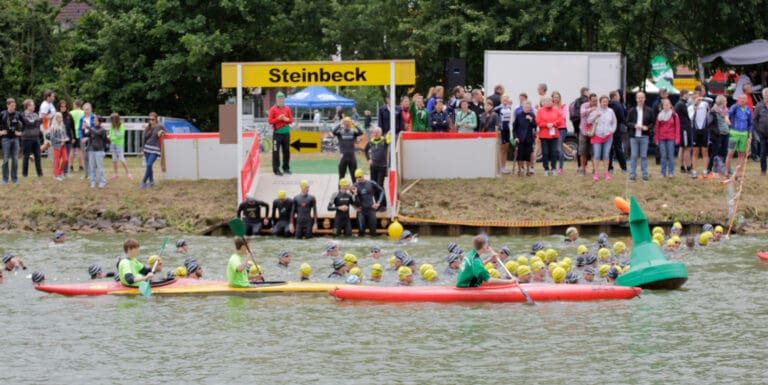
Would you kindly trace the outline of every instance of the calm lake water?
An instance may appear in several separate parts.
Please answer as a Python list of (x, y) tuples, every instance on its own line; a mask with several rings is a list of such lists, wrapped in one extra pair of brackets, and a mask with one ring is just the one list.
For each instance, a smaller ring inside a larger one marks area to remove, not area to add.
[[(91, 262), (112, 270), (124, 238), (114, 235), (72, 236), (63, 246), (49, 247), (41, 235), (1, 235), (2, 248), (24, 258), (31, 270), (6, 274), (0, 289), (0, 323), (6, 327), (0, 354), (0, 382), (8, 384), (187, 383), (462, 384), (505, 384), (538, 383), (570, 384), (729, 383), (766, 383), (765, 355), (768, 338), (768, 297), (764, 294), (768, 265), (759, 263), (754, 251), (765, 247), (767, 238), (735, 236), (728, 242), (673, 255), (688, 265), (690, 279), (680, 292), (646, 292), (633, 300), (583, 303), (493, 304), (388, 304), (339, 302), (326, 295), (283, 295), (256, 297), (66, 297), (36, 292), (27, 276), (33, 270), (44, 270), (49, 284), (88, 280), (86, 269)], [(313, 266), (313, 280), (324, 281), (331, 270), (328, 257), (320, 257), (326, 239), (299, 241), (264, 238), (251, 242), (268, 280), (297, 280), (299, 264), (306, 261)], [(206, 278), (224, 279), (224, 266), (232, 250), (232, 240), (224, 238), (187, 237), (193, 255), (204, 265)], [(419, 263), (430, 262), (442, 273), (448, 238), (434, 237), (406, 247)], [(373, 261), (367, 256), (370, 246), (380, 244), (388, 256), (397, 248), (387, 240), (343, 239), (340, 251), (356, 253), (367, 277)], [(493, 237), (494, 246), (508, 245), (515, 253), (528, 251), (534, 237)], [(157, 252), (164, 237), (142, 236), (142, 259)], [(294, 258), (289, 271), (276, 269), (276, 254), (282, 247), (293, 251)], [(546, 237), (543, 241), (559, 250), (561, 255), (573, 256), (576, 247), (565, 246), (559, 237)], [(165, 257), (167, 271), (183, 263), (183, 256), (174, 252), (172, 238)], [(457, 239), (462, 248), (469, 249), (471, 236)], [(583, 241), (594, 244), (594, 236)]]

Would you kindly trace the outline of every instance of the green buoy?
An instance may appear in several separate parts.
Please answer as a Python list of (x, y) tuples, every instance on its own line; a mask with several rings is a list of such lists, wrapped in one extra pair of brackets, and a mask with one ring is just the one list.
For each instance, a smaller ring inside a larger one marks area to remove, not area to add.
[(630, 228), (634, 246), (631, 253), (630, 261), (631, 269), (617, 278), (616, 285), (623, 286), (640, 287), (644, 289), (674, 290), (680, 288), (687, 280), (688, 276), (686, 267), (683, 263), (668, 261), (662, 252), (659, 246), (652, 242), (647, 218), (639, 206), (634, 197), (630, 197), (630, 211), (629, 216)]

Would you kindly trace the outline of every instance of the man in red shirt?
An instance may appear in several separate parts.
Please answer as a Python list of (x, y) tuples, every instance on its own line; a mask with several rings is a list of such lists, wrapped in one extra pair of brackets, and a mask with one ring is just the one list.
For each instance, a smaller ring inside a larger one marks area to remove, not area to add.
[[(273, 173), (278, 176), (282, 176), (284, 171), (284, 173), (290, 175), (291, 173), (289, 164), (290, 160), (290, 131), (293, 118), (290, 109), (284, 104), (285, 96), (283, 92), (278, 92), (276, 96), (276, 104), (270, 108), (268, 115), (268, 121), (273, 129), (273, 146), (272, 161)], [(282, 168), (283, 172), (280, 171), (280, 151), (282, 151), (283, 157)]]

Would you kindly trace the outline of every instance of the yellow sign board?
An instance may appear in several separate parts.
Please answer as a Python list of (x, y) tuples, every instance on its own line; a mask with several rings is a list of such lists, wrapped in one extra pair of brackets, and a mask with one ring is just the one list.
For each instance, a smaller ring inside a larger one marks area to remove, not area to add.
[[(222, 88), (237, 88), (237, 64), (242, 65), (242, 87), (299, 87), (315, 85), (330, 86), (349, 86), (360, 85), (373, 86), (390, 84), (390, 61), (349, 61), (345, 62), (258, 62), (236, 63), (222, 63)], [(415, 85), (415, 60), (392, 60), (395, 64), (395, 85)]]
[(692, 92), (696, 86), (700, 84), (700, 80), (693, 78), (674, 78), (673, 81), (673, 85), (677, 90), (686, 89)]
[(290, 133), (290, 149), (291, 153), (312, 153), (321, 151), (321, 144), (322, 136), (320, 132), (304, 131), (292, 131)]

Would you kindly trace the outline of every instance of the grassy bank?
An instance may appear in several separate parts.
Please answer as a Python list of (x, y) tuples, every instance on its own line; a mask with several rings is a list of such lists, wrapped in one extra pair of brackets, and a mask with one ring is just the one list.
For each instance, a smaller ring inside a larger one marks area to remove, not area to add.
[(132, 181), (126, 178), (124, 170), (120, 167), (120, 177), (115, 180), (108, 179), (113, 175), (111, 159), (104, 159), (107, 182), (105, 189), (91, 188), (89, 183), (81, 178), (84, 174), (77, 171), (63, 182), (52, 180), (52, 162), (44, 157), (43, 164), (44, 177), (38, 179), (33, 170), (28, 178), (22, 178), (19, 166), (20, 185), (16, 186), (10, 185), (1, 186), (4, 197), (14, 197), (3, 201), (5, 209), (0, 212), (0, 231), (28, 231), (45, 232), (60, 228), (84, 232), (121, 232), (166, 231), (197, 232), (234, 215), (236, 196), (236, 180), (210, 181), (177, 181), (163, 180), (159, 161), (155, 165), (155, 188), (139, 190), (138, 185), (144, 173), (140, 158), (127, 158), (129, 168), (134, 177)]
[[(60, 228), (82, 232), (200, 232), (233, 216), (236, 202), (236, 180), (173, 181), (163, 180), (158, 162), (155, 167), (157, 179), (154, 189), (138, 190), (139, 180), (143, 174), (140, 158), (128, 158), (128, 164), (134, 179), (129, 181), (121, 168), (118, 180), (108, 180), (113, 175), (111, 160), (105, 160), (108, 182), (105, 189), (91, 189), (88, 182), (80, 179), (83, 173), (79, 171), (63, 182), (53, 181), (51, 162), (43, 158), (44, 177), (21, 178), (19, 186), (0, 186), (5, 198), (5, 209), (0, 212), (0, 232), (22, 231), (47, 232)], [(401, 196), (401, 213), (408, 216), (429, 219), (482, 220), (520, 221), (525, 220), (541, 220), (575, 222), (599, 217), (614, 216), (618, 213), (612, 202), (614, 196), (624, 196), (626, 189), (625, 176), (618, 171), (611, 181), (594, 182), (591, 178), (576, 177), (574, 163), (569, 162), (563, 175), (555, 177), (542, 177), (540, 164), (537, 175), (530, 177), (505, 176), (493, 179), (447, 180), (420, 180)], [(658, 177), (658, 166), (651, 165), (651, 180), (629, 182), (629, 193), (636, 196), (651, 221), (726, 222), (728, 210), (728, 187), (712, 181), (692, 180), (687, 174), (665, 179)], [(758, 164), (750, 161), (747, 166), (747, 177), (737, 212), (746, 219), (746, 230), (750, 232), (767, 232), (765, 223), (768, 216), (768, 200), (764, 199), (768, 186), (768, 178), (760, 175)], [(327, 172), (333, 173), (337, 154), (294, 155), (296, 161), (309, 162), (323, 161)], [(270, 156), (263, 156), (262, 172), (271, 172)], [(415, 181), (406, 181), (401, 187), (410, 186)], [(269, 202), (273, 197), (259, 197)]]

